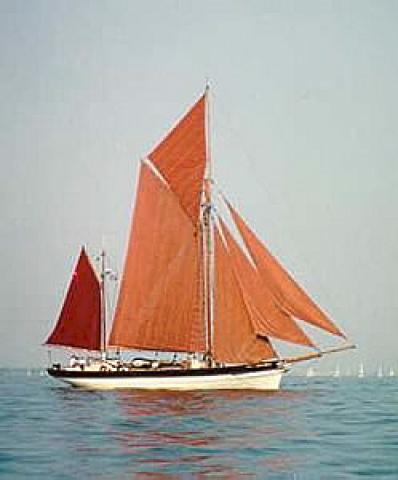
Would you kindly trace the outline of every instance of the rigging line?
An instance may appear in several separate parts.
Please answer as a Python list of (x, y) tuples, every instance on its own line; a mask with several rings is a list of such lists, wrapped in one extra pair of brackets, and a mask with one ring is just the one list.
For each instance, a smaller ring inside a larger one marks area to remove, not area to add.
[[(238, 145), (238, 147), (250, 168), (245, 170), (248, 172), (253, 171), (254, 175), (249, 174), (251, 179), (253, 178), (255, 184), (261, 192), (261, 196), (266, 196), (267, 204), (277, 206), (281, 204), (281, 200), (271, 194), (271, 189), (267, 187), (266, 183), (258, 181), (264, 178), (264, 174), (259, 169), (255, 158), (245, 146), (247, 142), (243, 141), (244, 139), (239, 129), (232, 124), (231, 120), (233, 117), (220, 99), (216, 96), (221, 116), (226, 120), (223, 124), (223, 128), (219, 130), (223, 133), (219, 136), (229, 143), (226, 135), (225, 137), (224, 132), (227, 132), (229, 137), (232, 141), (233, 146)], [(281, 231), (281, 222), (276, 223), (272, 216), (267, 216), (267, 221), (271, 223), (271, 228), (276, 231)], [(282, 226), (285, 232), (289, 227), (289, 222), (285, 221)], [(286, 204), (286, 195), (283, 198), (283, 203)], [(261, 218), (265, 218), (262, 214)]]
[[(116, 263), (111, 255), (106, 251), (106, 262), (104, 262), (104, 266), (103, 277), (104, 287), (103, 291), (104, 295), (104, 310), (106, 313), (104, 323), (103, 341), (106, 349), (108, 347), (107, 343), (112, 325), (116, 306), (116, 299), (118, 291), (119, 276), (114, 266)], [(97, 259), (101, 258), (102, 254), (100, 254)], [(112, 283), (112, 287), (109, 285)]]
[[(263, 183), (259, 181), (259, 178), (263, 178), (263, 174), (259, 171), (254, 157), (250, 154), (248, 149), (245, 146), (247, 142), (245, 142), (238, 128), (233, 125), (230, 119), (233, 117), (220, 99), (213, 93), (213, 97), (217, 99), (218, 109), (225, 120), (223, 127), (220, 131), (229, 133), (230, 139), (235, 140), (233, 143), (239, 145), (241, 152), (245, 158), (249, 167), (253, 170), (254, 174), (249, 176), (254, 178), (254, 183), (258, 186), (263, 196), (265, 191), (265, 193), (268, 197), (271, 204), (277, 204), (269, 193), (269, 189)], [(227, 136), (221, 133), (221, 138), (227, 140)], [(250, 172), (250, 169), (246, 170)]]
[[(241, 134), (239, 129), (234, 126), (231, 121), (232, 116), (220, 98), (216, 96), (213, 91), (213, 97), (217, 99), (218, 109), (225, 120), (223, 127), (222, 132), (228, 132), (230, 137), (239, 147), (249, 166), (253, 169), (254, 175), (250, 175), (250, 178), (254, 177), (254, 184), (261, 189), (261, 194), (267, 197), (271, 205), (279, 205), (280, 203), (275, 196), (270, 194), (270, 189), (258, 180), (264, 176), (258, 169), (257, 164), (253, 156), (245, 146), (247, 143)], [(316, 282), (309, 284), (310, 289), (313, 290), (312, 285), (319, 285), (317, 298), (321, 296), (328, 298), (328, 290), (322, 280), (322, 276), (311, 268), (311, 263), (306, 261), (306, 271), (309, 271), (311, 278), (316, 278)], [(273, 221), (271, 216), (267, 217), (271, 224), (271, 228), (278, 232), (281, 228), (291, 236), (293, 232), (289, 231), (289, 222), (284, 220), (283, 224)], [(292, 259), (304, 259), (308, 258), (308, 254), (303, 254), (304, 250), (300, 247), (300, 242), (295, 242), (295, 250), (296, 254)], [(285, 196), (283, 200), (287, 204), (288, 210), (291, 210), (290, 206), (290, 202), (286, 202), (288, 197)], [(298, 267), (303, 264), (303, 261), (295, 262)], [(302, 268), (295, 268), (295, 272), (300, 272)], [(225, 135), (221, 134), (221, 138), (228, 139)], [(300, 282), (305, 283), (301, 277)], [(277, 255), (279, 256), (283, 259), (283, 255)]]

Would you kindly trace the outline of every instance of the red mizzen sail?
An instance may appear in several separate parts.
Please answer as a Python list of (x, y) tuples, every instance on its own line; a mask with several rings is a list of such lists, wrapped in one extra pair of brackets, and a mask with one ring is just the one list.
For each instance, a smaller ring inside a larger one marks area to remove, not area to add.
[(178, 198), (183, 208), (195, 225), (199, 219), (200, 200), (203, 184), (203, 180), (206, 162), (206, 143), (205, 110), (206, 99), (204, 94), (175, 127), (153, 151), (148, 156), (167, 182)]
[(78, 262), (72, 277), (64, 303), (56, 325), (53, 331), (45, 343), (48, 345), (55, 345), (72, 347), (90, 350), (101, 350), (101, 300), (100, 283), (87, 255), (84, 248), (82, 248)]
[(173, 192), (152, 170), (148, 165), (142, 163), (138, 187), (134, 217), (117, 307), (109, 342), (110, 346), (151, 350), (197, 352), (205, 352), (205, 335), (202, 315), (201, 286), (200, 282), (199, 235)]
[(295, 317), (314, 325), (328, 332), (345, 338), (345, 336), (311, 299), (304, 291), (283, 268), (261, 242), (232, 206), (227, 202), (230, 212), (250, 254), (255, 262), (257, 267), (264, 282), (272, 293), (279, 306)]

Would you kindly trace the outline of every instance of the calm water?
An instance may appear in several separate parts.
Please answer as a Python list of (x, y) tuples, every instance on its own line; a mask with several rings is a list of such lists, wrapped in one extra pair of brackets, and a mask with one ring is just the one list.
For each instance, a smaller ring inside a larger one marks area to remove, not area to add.
[(185, 393), (90, 392), (66, 387), (36, 373), (28, 377), (25, 371), (0, 370), (0, 479), (69, 479), (200, 478), (205, 477), (228, 478), (305, 479), (351, 479), (363, 477), (379, 479), (398, 479), (398, 378), (375, 379), (285, 378), (283, 391), (272, 394), (247, 392)]

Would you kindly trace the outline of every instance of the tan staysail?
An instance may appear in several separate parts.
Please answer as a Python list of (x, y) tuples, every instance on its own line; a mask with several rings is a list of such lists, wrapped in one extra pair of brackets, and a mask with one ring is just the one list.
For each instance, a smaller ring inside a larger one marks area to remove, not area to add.
[(160, 178), (146, 164), (142, 164), (138, 187), (134, 217), (121, 286), (114, 322), (109, 341), (110, 346), (153, 350), (197, 352), (205, 352), (205, 335), (203, 326), (200, 277), (199, 242), (196, 229), (183, 209), (176, 196)]
[(304, 291), (282, 267), (252, 231), (233, 207), (227, 202), (230, 211), (234, 221), (244, 241), (246, 246), (256, 265), (264, 282), (270, 290), (281, 308), (292, 315), (304, 321), (331, 333), (345, 338), (344, 334), (334, 324), (311, 299)]
[(242, 250), (223, 221), (219, 219), (223, 235), (226, 241), (232, 262), (244, 296), (246, 304), (252, 311), (252, 318), (255, 323), (255, 328), (257, 333), (293, 343), (310, 347), (314, 347), (313, 343), (305, 333), (297, 324), (292, 317), (279, 307), (274, 298), (271, 291), (267, 288), (255, 266), (250, 262), (247, 256)]
[(246, 305), (237, 279), (232, 266), (230, 257), (217, 230), (215, 230), (215, 255), (214, 318), (213, 343), (214, 347), (213, 356), (217, 361), (231, 363), (255, 363), (263, 359), (278, 357), (267, 338), (261, 338), (257, 335), (251, 319), (251, 314)]

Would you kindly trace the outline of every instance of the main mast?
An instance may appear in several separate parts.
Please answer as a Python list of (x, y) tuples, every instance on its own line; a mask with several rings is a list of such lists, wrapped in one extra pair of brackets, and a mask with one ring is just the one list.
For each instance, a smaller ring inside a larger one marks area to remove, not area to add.
[(205, 116), (206, 150), (206, 166), (204, 182), (204, 205), (202, 215), (202, 223), (201, 227), (202, 231), (204, 279), (204, 319), (206, 327), (206, 351), (210, 366), (212, 364), (213, 350), (213, 314), (214, 292), (213, 270), (214, 270), (213, 230), (212, 213), (212, 169), (210, 139), (210, 130), (209, 125), (210, 121), (209, 102), (209, 87), (207, 84), (205, 92)]

